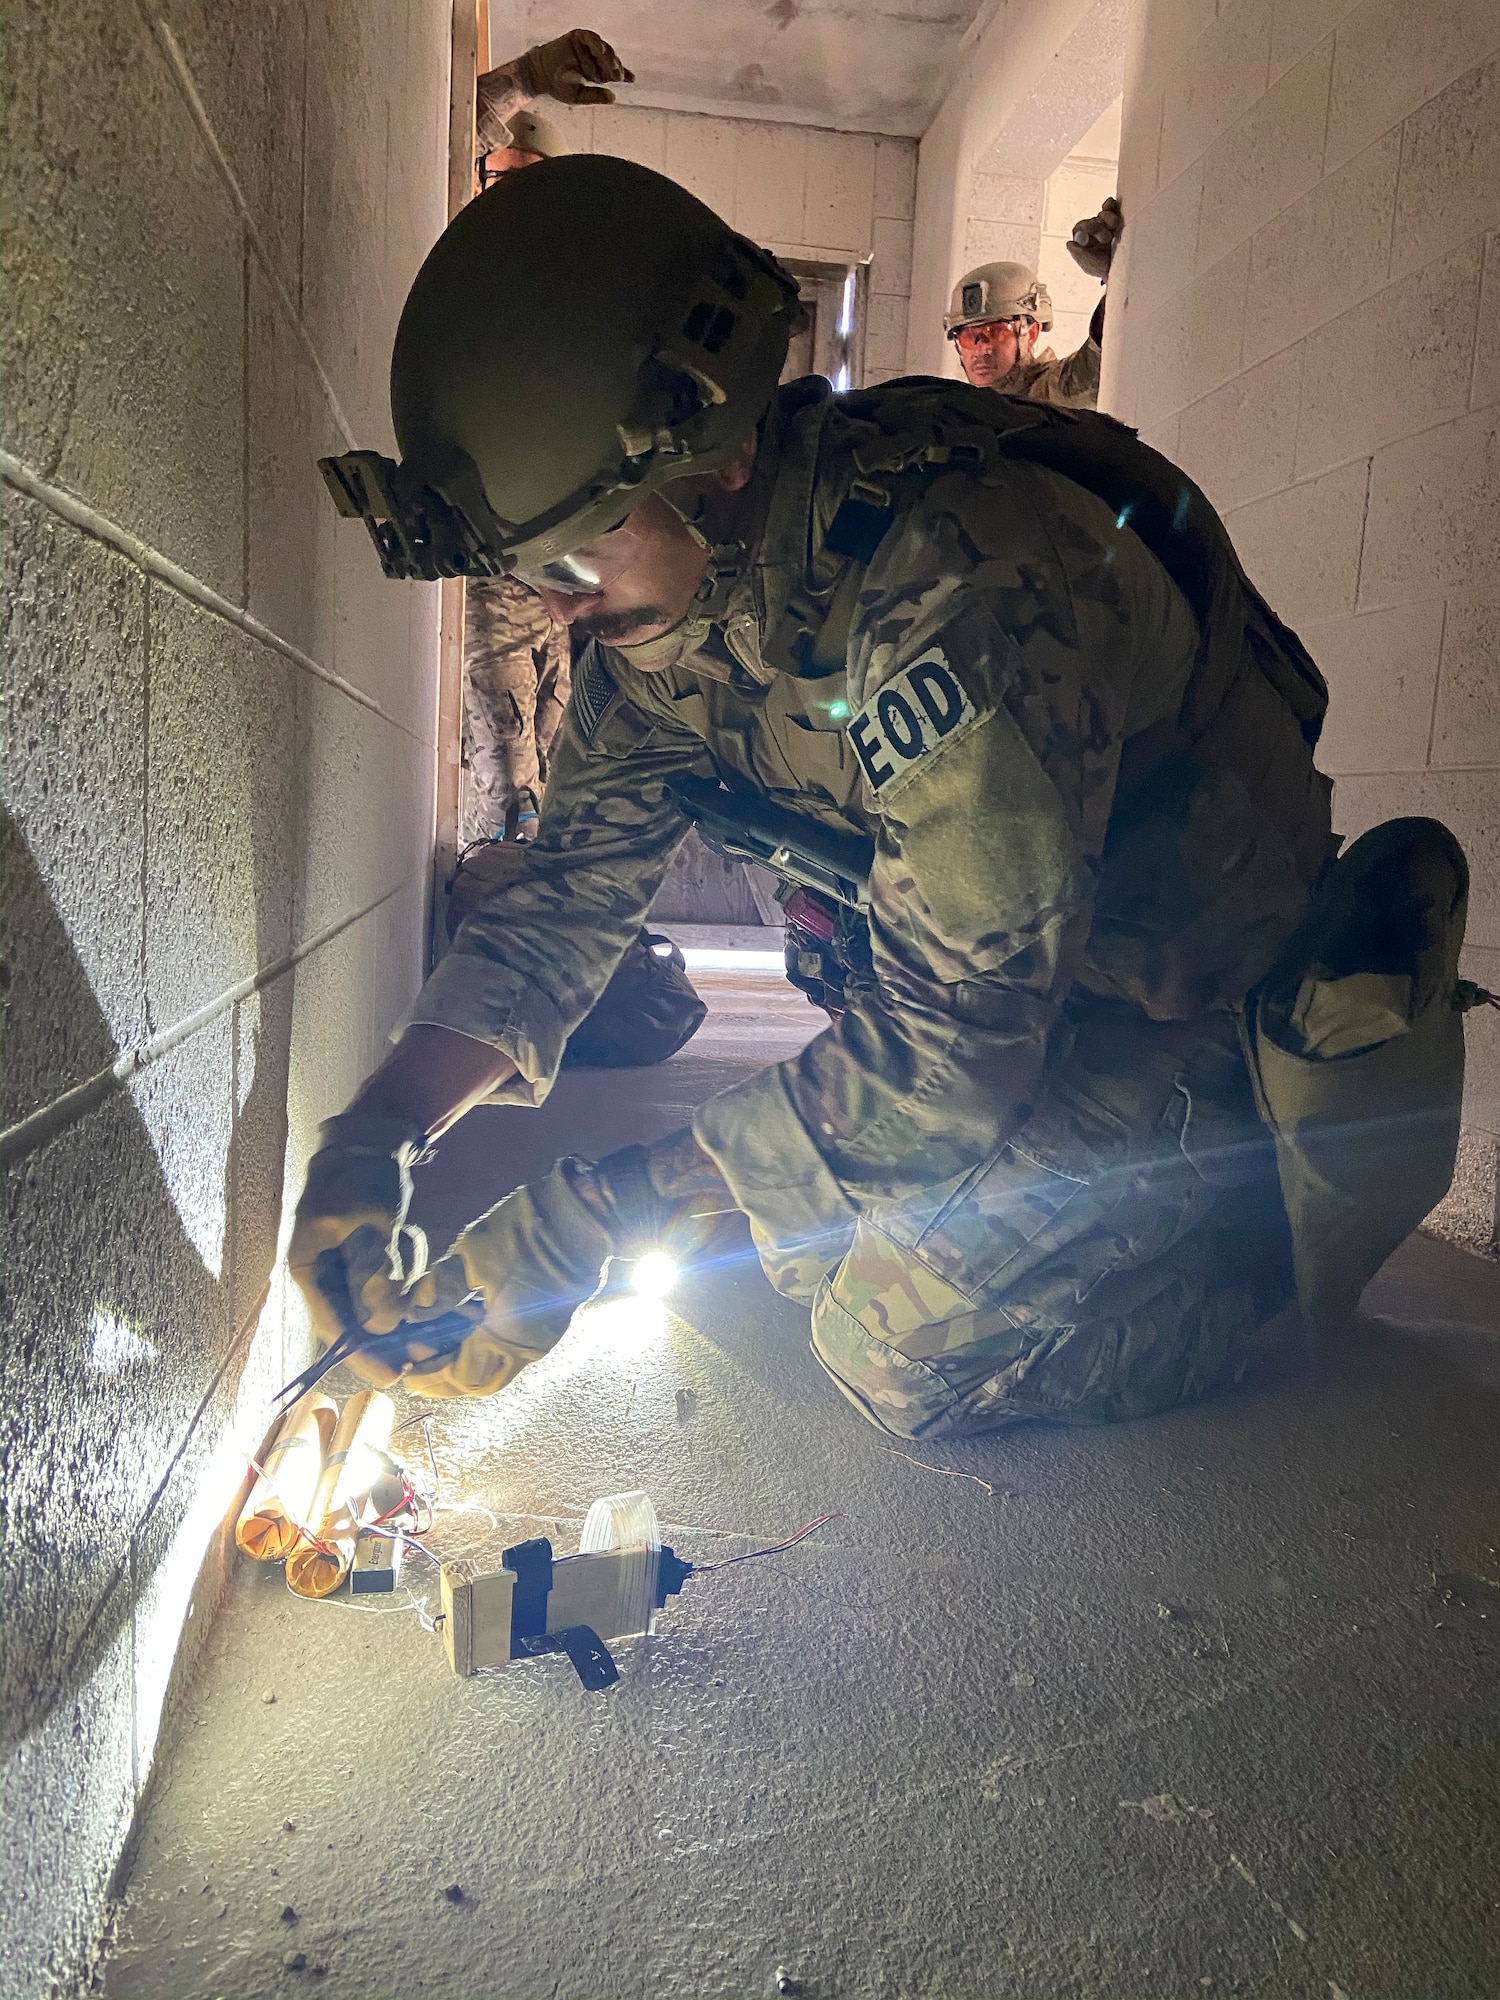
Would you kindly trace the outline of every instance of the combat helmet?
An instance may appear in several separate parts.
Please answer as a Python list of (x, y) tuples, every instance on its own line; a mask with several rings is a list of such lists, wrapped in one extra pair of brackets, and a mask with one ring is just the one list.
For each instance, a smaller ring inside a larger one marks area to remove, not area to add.
[(965, 274), (954, 289), (944, 321), (946, 335), (951, 341), (966, 326), (992, 321), (1024, 318), (1036, 321), (1043, 333), (1054, 325), (1050, 295), (1033, 269), (1016, 262), (1001, 261), (982, 265)]
[(568, 556), (671, 481), (727, 464), (772, 400), (792, 335), (805, 321), (794, 278), (675, 182), (633, 163), (607, 156), (551, 158), (502, 177), (449, 224), (412, 284), (397, 331), (391, 365), (391, 409), (402, 463), (363, 451), (320, 462), (340, 512), (366, 519), (388, 576), (403, 577), (513, 573), (567, 590), (590, 587), (569, 572)]

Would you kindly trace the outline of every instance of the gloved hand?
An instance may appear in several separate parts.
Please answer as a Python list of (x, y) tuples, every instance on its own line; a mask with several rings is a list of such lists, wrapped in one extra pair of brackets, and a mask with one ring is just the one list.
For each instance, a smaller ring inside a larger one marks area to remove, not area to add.
[(1123, 215), (1118, 201), (1112, 196), (1104, 201), (1098, 214), (1075, 223), (1067, 246), (1070, 256), (1086, 272), (1103, 283), (1108, 279), (1113, 255), (1123, 228)]
[[(408, 1264), (417, 1269), (425, 1264), (425, 1240), (404, 1223), (412, 1194), (411, 1167), (423, 1148), (426, 1136), (405, 1121), (370, 1117), (353, 1112), (324, 1121), (297, 1210), (288, 1255), (288, 1269), (304, 1295), (315, 1334), (326, 1348), (348, 1333), (347, 1316), (351, 1299), (357, 1308), (364, 1288), (400, 1278)], [(394, 1379), (393, 1371), (384, 1368), (378, 1375), (378, 1387)], [(373, 1382), (377, 1375), (360, 1370)]]
[(547, 96), (565, 104), (607, 104), (615, 102), (615, 93), (604, 86), (617, 81), (634, 82), (633, 73), (625, 67), (610, 44), (592, 30), (576, 29), (527, 51), (520, 61), (522, 79), (530, 85), (532, 96)]
[[(695, 1234), (699, 1220), (736, 1206), (714, 1167), (685, 1131), (648, 1148), (630, 1146), (596, 1164), (569, 1157), (542, 1179), (507, 1196), (460, 1235), (451, 1252), (415, 1281), (367, 1279), (359, 1312), (371, 1333), (408, 1336), (415, 1363), (403, 1376), (412, 1392), (439, 1397), (488, 1395), (505, 1386), (526, 1365), (556, 1344), (578, 1307), (597, 1291), (607, 1257), (629, 1255)], [(422, 1329), (457, 1313), (477, 1321), (455, 1354), (421, 1359)]]

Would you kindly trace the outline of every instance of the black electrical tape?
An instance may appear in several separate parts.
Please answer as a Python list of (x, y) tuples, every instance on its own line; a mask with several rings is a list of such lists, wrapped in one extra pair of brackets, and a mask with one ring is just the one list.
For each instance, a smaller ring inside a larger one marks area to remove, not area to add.
[(548, 1538), (535, 1538), (504, 1550), (502, 1561), (503, 1567), (513, 1572), (516, 1578), (512, 1596), (511, 1646), (513, 1653), (526, 1647), (526, 1643), (546, 1631), (547, 1603), (552, 1583), (553, 1551)]
[(687, 1578), (693, 1573), (694, 1565), (677, 1556), (669, 1546), (662, 1545), (658, 1553), (654, 1607), (660, 1609), (665, 1603), (667, 1597), (679, 1593)]
[(555, 1652), (566, 1654), (585, 1688), (591, 1691), (602, 1691), (619, 1679), (618, 1669), (605, 1643), (591, 1627), (579, 1625), (550, 1633), (543, 1633), (527, 1637), (521, 1642), (525, 1651), (533, 1655)]

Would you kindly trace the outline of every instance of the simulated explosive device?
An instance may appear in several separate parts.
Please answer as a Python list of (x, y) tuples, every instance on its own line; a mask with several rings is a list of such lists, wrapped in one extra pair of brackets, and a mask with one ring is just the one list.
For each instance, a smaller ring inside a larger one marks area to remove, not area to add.
[(287, 1559), (286, 1577), (289, 1588), (300, 1596), (325, 1597), (338, 1588), (350, 1570), (363, 1526), (369, 1519), (384, 1515), (402, 1496), (401, 1472), (388, 1450), (394, 1418), (392, 1399), (377, 1391), (362, 1390), (350, 1398), (341, 1409), (311, 1508), (306, 1539)]
[(661, 1543), (654, 1505), (642, 1490), (595, 1500), (585, 1520), (577, 1555), (557, 1558), (547, 1537), (535, 1538), (505, 1549), (500, 1571), (483, 1575), (466, 1563), (444, 1564), (441, 1585), (444, 1646), (453, 1671), (463, 1676), (545, 1653), (565, 1653), (586, 1688), (599, 1692), (620, 1677), (607, 1641), (643, 1637), (653, 1631), (655, 1614), (691, 1577), (788, 1549), (837, 1516), (820, 1516), (780, 1543), (708, 1564), (693, 1564)]
[(314, 1392), (303, 1396), (286, 1411), (268, 1447), (252, 1466), (258, 1476), (236, 1523), (235, 1538), (238, 1548), (253, 1559), (263, 1561), (285, 1560), (306, 1543), (307, 1527), (338, 1418), (338, 1405), (331, 1397)]

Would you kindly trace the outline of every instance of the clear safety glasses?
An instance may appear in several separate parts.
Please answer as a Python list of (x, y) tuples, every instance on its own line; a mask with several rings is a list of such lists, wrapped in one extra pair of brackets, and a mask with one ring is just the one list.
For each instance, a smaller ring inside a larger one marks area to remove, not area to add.
[(595, 594), (602, 588), (603, 576), (599, 567), (581, 552), (573, 552), (539, 564), (518, 566), (513, 573), (520, 582), (533, 589), (548, 589), (568, 595), (582, 595)]
[(545, 589), (568, 595), (590, 595), (598, 593), (625, 569), (639, 552), (637, 532), (633, 531), (631, 517), (627, 515), (580, 548), (538, 563), (518, 565), (514, 573), (519, 581), (533, 589)]

